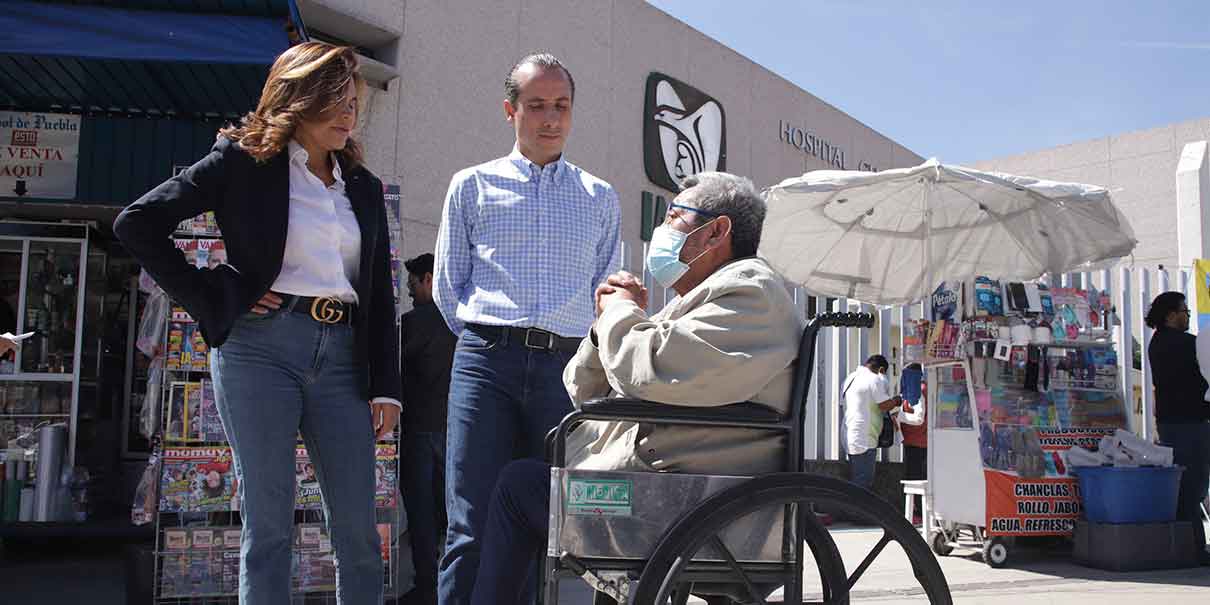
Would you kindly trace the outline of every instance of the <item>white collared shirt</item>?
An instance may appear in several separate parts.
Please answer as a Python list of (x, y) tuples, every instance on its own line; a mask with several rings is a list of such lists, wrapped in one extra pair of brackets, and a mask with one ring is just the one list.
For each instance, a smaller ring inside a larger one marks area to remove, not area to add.
[[(332, 159), (334, 183), (328, 186), (307, 168), (309, 153), (292, 139), (288, 144), (290, 191), (287, 238), (280, 274), (270, 289), (275, 292), (300, 296), (329, 297), (356, 304), (358, 297), (353, 284), (357, 279), (360, 269), (361, 237), (360, 228), (346, 192), (339, 163)], [(389, 403), (401, 407), (399, 400), (376, 396), (371, 403)]]
[(360, 228), (347, 195), (339, 164), (333, 159), (334, 184), (328, 186), (307, 168), (309, 153), (292, 139), (288, 144), (290, 189), (287, 238), (280, 274), (271, 289), (276, 292), (300, 296), (331, 297), (350, 303), (358, 303), (358, 297), (353, 285), (359, 275), (361, 238)]

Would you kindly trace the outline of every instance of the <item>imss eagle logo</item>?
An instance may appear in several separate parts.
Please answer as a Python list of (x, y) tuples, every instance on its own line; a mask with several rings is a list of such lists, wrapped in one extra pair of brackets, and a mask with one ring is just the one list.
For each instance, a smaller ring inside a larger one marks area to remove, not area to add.
[(644, 160), (646, 173), (651, 182), (668, 190), (676, 192), (681, 190), (680, 183), (684, 178), (700, 172), (725, 170), (726, 151), (725, 128), (725, 117), (721, 103), (699, 90), (668, 76), (652, 72), (647, 79), (644, 120)]

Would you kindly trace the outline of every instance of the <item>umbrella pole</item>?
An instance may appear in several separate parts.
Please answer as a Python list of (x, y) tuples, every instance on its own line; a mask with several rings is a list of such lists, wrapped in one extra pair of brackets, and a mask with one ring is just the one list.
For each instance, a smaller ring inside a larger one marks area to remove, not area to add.
[(923, 289), (925, 319), (930, 320), (933, 316), (932, 300), (931, 296), (934, 280), (932, 271), (931, 211), (929, 198), (933, 182), (926, 177), (922, 179), (923, 183), (921, 199), (922, 208), (925, 225), (925, 240), (923, 248), (926, 282)]

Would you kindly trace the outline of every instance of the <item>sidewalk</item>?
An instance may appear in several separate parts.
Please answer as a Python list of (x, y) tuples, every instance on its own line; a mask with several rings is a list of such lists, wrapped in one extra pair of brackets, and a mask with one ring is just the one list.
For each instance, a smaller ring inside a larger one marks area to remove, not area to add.
[[(938, 558), (947, 579), (955, 605), (986, 605), (1047, 603), (1111, 605), (1117, 603), (1153, 602), (1167, 604), (1210, 604), (1210, 567), (1180, 570), (1116, 573), (1083, 567), (1071, 562), (1069, 553), (1036, 549), (1019, 549), (1013, 552), (1017, 559), (1006, 568), (992, 569), (983, 563), (977, 551), (956, 550), (951, 556)], [(885, 603), (927, 603), (902, 550), (896, 546), (888, 546), (853, 589), (852, 600), (858, 602)], [(852, 529), (832, 531), (849, 571), (854, 569), (879, 539), (880, 533), (869, 530)], [(819, 600), (818, 578), (807, 588), (808, 600)]]
[[(1086, 568), (1072, 563), (1066, 553), (1017, 549), (1009, 568), (991, 569), (981, 561), (978, 552), (956, 550), (952, 556), (939, 558), (956, 605), (1017, 605), (1022, 604), (1105, 605), (1145, 602), (1177, 605), (1210, 603), (1210, 567), (1168, 571), (1117, 573)], [(35, 603), (43, 605), (86, 603), (122, 604), (126, 602), (123, 561), (108, 548), (86, 547), (50, 554), (42, 552), (23, 561), (19, 556), (0, 562), (0, 593), (15, 603)], [(893, 544), (878, 558), (855, 587), (851, 599), (858, 603), (901, 604), (927, 603), (901, 550)], [(877, 541), (880, 534), (869, 529), (835, 529), (831, 532), (850, 571), (855, 568)], [(590, 605), (591, 595), (582, 582), (567, 581), (562, 584), (563, 605)], [(806, 600), (819, 601), (818, 577), (812, 577), (813, 570), (807, 574)], [(774, 594), (772, 602), (780, 602), (781, 594)]]

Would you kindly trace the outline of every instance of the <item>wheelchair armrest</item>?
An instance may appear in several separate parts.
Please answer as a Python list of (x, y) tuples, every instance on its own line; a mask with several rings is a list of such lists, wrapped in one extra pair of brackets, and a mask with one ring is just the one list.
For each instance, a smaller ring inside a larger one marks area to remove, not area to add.
[(745, 428), (774, 431), (791, 431), (790, 422), (775, 411), (760, 404), (745, 402), (715, 407), (701, 407), (679, 406), (631, 398), (608, 398), (592, 400), (582, 403), (580, 408), (565, 416), (558, 426), (547, 435), (552, 464), (559, 467), (565, 466), (566, 436), (576, 424), (585, 420), (630, 421), (669, 425)]

